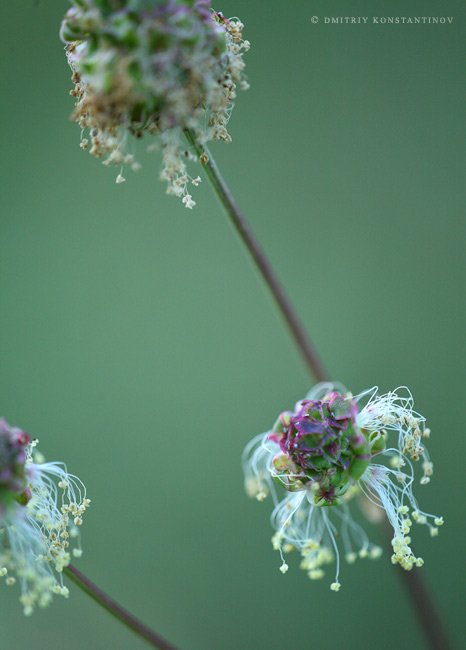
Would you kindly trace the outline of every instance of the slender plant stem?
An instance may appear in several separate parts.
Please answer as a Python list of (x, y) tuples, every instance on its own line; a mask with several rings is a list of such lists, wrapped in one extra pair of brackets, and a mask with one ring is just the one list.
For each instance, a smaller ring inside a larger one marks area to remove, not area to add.
[(206, 157), (205, 168), (208, 177), (219, 199), (227, 213), (233, 225), (246, 247), (254, 263), (268, 286), (277, 305), (303, 358), (310, 373), (317, 381), (325, 381), (326, 373), (317, 353), (310, 341), (292, 305), (268, 259), (240, 209), (235, 199), (223, 178), (214, 159), (206, 147), (199, 145), (192, 131), (186, 129), (185, 133), (187, 138), (199, 157)]
[(415, 570), (409, 572), (399, 569), (400, 578), (403, 582), (419, 619), (422, 624), (424, 634), (432, 650), (450, 650), (451, 646), (442, 622), (436, 609), (432, 598), (420, 574)]
[(154, 647), (163, 650), (176, 650), (175, 646), (171, 644), (154, 632), (113, 600), (72, 565), (69, 565), (63, 570), (67, 577), (104, 608), (121, 622), (145, 640)]
[[(203, 159), (207, 175), (220, 201), (269, 288), (278, 306), (310, 372), (319, 381), (324, 381), (328, 378), (320, 359), (271, 265), (222, 176), (214, 159), (207, 148), (198, 143), (193, 132), (186, 129), (185, 135), (199, 157)], [(446, 632), (429, 591), (417, 571), (406, 571), (400, 570), (401, 578), (421, 624), (432, 650), (448, 650), (450, 646)], [(389, 542), (392, 536), (391, 530), (386, 525), (386, 532)]]

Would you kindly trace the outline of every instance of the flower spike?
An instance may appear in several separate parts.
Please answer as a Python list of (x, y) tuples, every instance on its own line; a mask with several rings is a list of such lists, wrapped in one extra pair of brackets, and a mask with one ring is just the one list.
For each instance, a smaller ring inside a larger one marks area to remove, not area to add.
[[(434, 470), (423, 441), (430, 433), (423, 416), (413, 411), (413, 397), (405, 386), (381, 396), (377, 394), (377, 387), (353, 397), (341, 384), (325, 382), (315, 386), (304, 399), (297, 403), (294, 410), (281, 413), (272, 430), (253, 438), (242, 453), (246, 493), (262, 502), (270, 493), (275, 506), (271, 516), (271, 523), (276, 532), (272, 538), (273, 547), (280, 552), (283, 574), (288, 568), (283, 555), (295, 549), (302, 555), (301, 566), (313, 580), (323, 578), (325, 565), (336, 562), (335, 581), (330, 585), (333, 591), (339, 591), (340, 545), (344, 548), (345, 560), (352, 565), (358, 557), (379, 558), (382, 550), (370, 542), (365, 531), (351, 516), (350, 503), (354, 496), (362, 493), (376, 506), (384, 509), (394, 532), (392, 562), (400, 564), (406, 571), (423, 564), (423, 560), (413, 554), (409, 533), (414, 522), (427, 525), (434, 537), (444, 519), (421, 511), (413, 493), (414, 463), (422, 458), (423, 475), (420, 484), (428, 483)], [(388, 446), (393, 432), (397, 435), (396, 446)]]

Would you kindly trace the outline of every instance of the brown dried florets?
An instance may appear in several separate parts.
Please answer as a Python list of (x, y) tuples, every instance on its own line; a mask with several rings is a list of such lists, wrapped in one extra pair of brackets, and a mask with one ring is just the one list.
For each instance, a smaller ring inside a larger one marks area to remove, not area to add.
[(159, 178), (168, 182), (167, 193), (182, 197), (186, 207), (192, 208), (195, 204), (187, 190), (187, 182), (194, 182), (187, 172), (186, 163), (198, 158), (180, 145), (180, 130), (187, 129), (193, 131), (199, 144), (217, 140), (232, 141), (227, 127), (238, 85), (243, 89), (249, 87), (243, 75), (243, 52), (249, 50), (249, 42), (242, 39), (243, 24), (237, 19), (226, 20), (221, 13), (212, 12), (208, 0), (185, 1), (173, 0), (160, 4), (141, 0), (138, 8), (133, 1), (129, 12), (126, 0), (114, 3), (88, 1), (77, 4), (68, 11), (62, 25), (61, 38), (68, 43), (67, 58), (73, 73), (72, 79), (75, 86), (71, 93), (77, 100), (73, 118), (89, 136), (83, 137), (81, 146), (97, 157), (104, 158), (103, 164), (121, 166), (116, 182), (123, 182), (122, 165), (129, 164), (135, 169), (139, 166), (126, 148), (129, 135), (140, 137), (145, 133), (156, 136), (162, 147), (164, 164)]

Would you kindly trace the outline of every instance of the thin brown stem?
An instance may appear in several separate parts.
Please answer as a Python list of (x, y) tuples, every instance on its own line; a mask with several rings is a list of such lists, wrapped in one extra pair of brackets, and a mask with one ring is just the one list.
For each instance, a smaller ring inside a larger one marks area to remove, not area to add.
[(245, 245), (253, 261), (266, 283), (282, 315), (310, 373), (318, 381), (324, 381), (327, 376), (321, 361), (295, 311), (274, 270), (221, 174), (215, 161), (207, 148), (198, 143), (192, 131), (186, 129), (185, 133), (188, 140), (200, 158), (205, 161), (205, 169), (208, 177), (218, 197), (229, 217), (234, 227)]
[(67, 577), (122, 623), (145, 640), (154, 647), (160, 650), (176, 650), (176, 648), (157, 634), (118, 604), (72, 565), (69, 565), (63, 570)]

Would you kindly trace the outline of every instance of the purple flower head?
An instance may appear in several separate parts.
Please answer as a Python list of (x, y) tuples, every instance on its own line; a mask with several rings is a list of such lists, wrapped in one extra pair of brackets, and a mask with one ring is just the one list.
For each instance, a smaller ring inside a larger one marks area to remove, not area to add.
[[(300, 565), (313, 581), (323, 578), (327, 564), (336, 561), (335, 579), (329, 587), (334, 591), (339, 591), (340, 549), (349, 565), (359, 558), (378, 558), (382, 550), (370, 542), (364, 529), (351, 517), (352, 498), (367, 499), (372, 507), (384, 510), (393, 529), (391, 561), (406, 570), (422, 566), (423, 558), (415, 556), (410, 546), (410, 530), (414, 523), (425, 525), (435, 538), (444, 518), (421, 511), (414, 495), (414, 463), (422, 459), (422, 486), (430, 482), (434, 467), (423, 441), (431, 435), (423, 416), (413, 410), (413, 397), (405, 386), (379, 396), (377, 386), (353, 397), (342, 384), (324, 382), (311, 389), (306, 398), (297, 403), (294, 411), (282, 412), (271, 430), (254, 437), (245, 448), (242, 460), (247, 494), (262, 502), (270, 493), (274, 503), (271, 522), (275, 532), (272, 538), (273, 547), (280, 553), (282, 574), (289, 569), (283, 555), (297, 549), (302, 558)], [(387, 443), (394, 436), (393, 444)]]
[(269, 438), (280, 445), (281, 453), (275, 456), (274, 462), (279, 482), (290, 491), (310, 487), (315, 491), (315, 502), (324, 505), (335, 505), (340, 503), (340, 496), (361, 476), (368, 464), (371, 456), (369, 445), (356, 422), (358, 407), (354, 399), (344, 397), (336, 391), (325, 396), (324, 400), (304, 400), (298, 403), (294, 413), (285, 412), (281, 414)]

